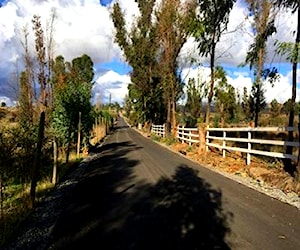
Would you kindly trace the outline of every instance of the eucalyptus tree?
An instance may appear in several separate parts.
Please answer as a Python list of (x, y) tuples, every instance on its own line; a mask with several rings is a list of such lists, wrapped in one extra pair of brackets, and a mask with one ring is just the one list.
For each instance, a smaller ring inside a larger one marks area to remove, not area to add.
[(139, 118), (139, 122), (154, 121), (162, 111), (156, 107), (164, 109), (161, 105), (165, 103), (162, 98), (162, 89), (160, 85), (160, 80), (157, 71), (157, 57), (159, 50), (159, 45), (156, 38), (156, 32), (157, 26), (153, 19), (153, 11), (155, 4), (155, 0), (143, 1), (145, 0), (137, 0), (137, 2), (140, 14), (129, 28), (126, 27), (125, 15), (119, 3), (118, 2), (114, 3), (111, 13), (111, 17), (115, 28), (115, 41), (119, 46), (123, 52), (127, 63), (132, 67), (131, 78), (132, 86), (130, 87), (135, 89), (135, 102), (140, 104), (137, 111)]
[(176, 103), (182, 93), (183, 84), (178, 73), (178, 64), (177, 62), (179, 54), (183, 46), (186, 42), (190, 34), (190, 30), (189, 26), (194, 17), (196, 6), (195, 1), (187, 1), (183, 2), (175, 0), (162, 0), (160, 3), (155, 15), (156, 16), (158, 29), (157, 39), (160, 45), (160, 59), (159, 63), (160, 73), (162, 77), (162, 82), (164, 90), (164, 95), (167, 106), (167, 125), (172, 123), (172, 127), (175, 131), (176, 125)]
[(210, 87), (206, 110), (206, 123), (209, 123), (210, 117), (210, 109), (211, 103), (213, 99), (214, 94), (215, 72), (216, 48), (222, 34), (227, 30), (227, 26), (229, 19), (229, 15), (234, 4), (237, 0), (197, 0), (198, 4), (198, 10), (197, 16), (195, 20), (190, 27), (193, 31), (193, 35), (198, 43), (199, 55), (205, 57), (209, 57), (210, 63), (210, 74), (211, 72)]
[(264, 100), (260, 100), (263, 98), (263, 87), (262, 78), (264, 75), (264, 66), (266, 58), (266, 44), (267, 40), (276, 30), (274, 23), (276, 14), (276, 12), (272, 10), (272, 5), (271, 0), (263, 0), (259, 1), (253, 0), (245, 0), (248, 4), (249, 8), (250, 16), (253, 16), (253, 21), (252, 25), (253, 29), (253, 32), (255, 36), (254, 41), (250, 46), (245, 60), (246, 64), (250, 64), (250, 69), (254, 69), (254, 83), (252, 88), (251, 95), (253, 103), (254, 110), (254, 122), (256, 128), (258, 124), (259, 114), (262, 108)]
[[(292, 95), (290, 101), (289, 119), (288, 124), (290, 127), (294, 126), (295, 106), (296, 101), (297, 83), (297, 66), (300, 59), (299, 53), (300, 47), (300, 0), (274, 0), (273, 2), (275, 6), (282, 8), (290, 9), (293, 13), (297, 13), (297, 29), (296, 34), (295, 43), (283, 42), (279, 42), (277, 45), (277, 51), (279, 54), (283, 54), (287, 55), (287, 59), (292, 63)], [(296, 170), (296, 168), (290, 164), (284, 167), (286, 171), (293, 175)], [(292, 154), (293, 148), (294, 147), (288, 146), (286, 150), (286, 154)], [(288, 139), (289, 141), (293, 141), (293, 132), (289, 130)], [(300, 170), (298, 170), (298, 179), (300, 179)]]

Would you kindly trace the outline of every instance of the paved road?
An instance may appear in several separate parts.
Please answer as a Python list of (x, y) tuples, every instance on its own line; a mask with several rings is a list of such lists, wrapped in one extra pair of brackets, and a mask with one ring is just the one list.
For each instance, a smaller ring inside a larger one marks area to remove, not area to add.
[(300, 211), (294, 207), (276, 200), (233, 181), (217, 173), (213, 172), (182, 157), (149, 140), (130, 128), (121, 120), (113, 134), (108, 136), (103, 146), (94, 150), (95, 158), (89, 162), (83, 175), (74, 191), (70, 196), (66, 207), (53, 230), (49, 249), (132, 249), (136, 250), (179, 249), (187, 250), (192, 249), (289, 249), (293, 250), (300, 249)]

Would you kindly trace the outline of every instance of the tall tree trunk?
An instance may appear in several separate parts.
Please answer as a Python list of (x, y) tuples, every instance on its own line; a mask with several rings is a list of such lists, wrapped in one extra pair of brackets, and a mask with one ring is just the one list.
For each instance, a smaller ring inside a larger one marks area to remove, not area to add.
[(55, 138), (53, 141), (53, 167), (52, 180), (52, 184), (54, 184), (55, 186), (57, 179), (57, 168), (58, 156), (57, 143)]
[(175, 96), (172, 101), (172, 131), (174, 138), (176, 135), (177, 124), (176, 119), (176, 105)]
[(209, 124), (210, 118), (210, 108), (214, 93), (214, 80), (215, 76), (214, 72), (215, 54), (215, 44), (213, 44), (212, 47), (210, 61), (211, 80), (210, 83), (210, 92), (209, 92), (207, 104), (206, 109), (206, 118), (205, 120), (207, 125)]
[(35, 204), (36, 188), (39, 176), (40, 170), (40, 166), (43, 143), (44, 138), (45, 118), (45, 111), (42, 111), (40, 114), (39, 128), (38, 135), (37, 147), (36, 148), (35, 157), (33, 167), (33, 171), (31, 185), (30, 194), (31, 200), (31, 204), (33, 208)]
[(167, 136), (170, 134), (171, 128), (171, 102), (170, 97), (168, 97), (167, 104), (167, 119), (166, 126), (167, 132), (166, 130)]
[(259, 116), (260, 110), (260, 106), (261, 100), (260, 100), (262, 88), (262, 84), (261, 79), (263, 70), (264, 62), (264, 48), (260, 48), (258, 54), (258, 62), (256, 76), (255, 83), (257, 86), (256, 96), (255, 101), (255, 127), (259, 126), (258, 125)]
[(3, 218), (3, 200), (4, 202), (3, 195), (3, 184), (2, 173), (0, 173), (0, 223)]
[[(298, 46), (300, 42), (300, 5), (297, 12), (298, 14), (297, 33), (295, 43), (295, 57), (292, 64), (292, 95), (290, 109), (289, 117), (289, 121), (288, 125), (289, 127), (293, 127), (294, 125), (295, 105), (297, 86), (297, 62), (299, 53)], [(285, 171), (292, 175), (294, 175), (296, 170), (297, 170), (295, 166), (292, 166), (291, 162), (292, 161), (288, 160), (285, 165), (284, 168)], [(292, 154), (293, 150), (293, 146), (289, 146), (285, 149), (287, 154)], [(288, 136), (288, 141), (293, 141), (293, 131), (289, 131)]]
[(70, 121), (69, 128), (67, 142), (67, 146), (66, 159), (66, 163), (70, 162), (69, 161), (69, 159), (71, 144), (71, 123)]
[(259, 114), (260, 98), (260, 93), (261, 89), (260, 87), (260, 83), (256, 83), (255, 101), (255, 117), (254, 126), (257, 127), (258, 125)]
[(78, 133), (77, 140), (78, 138), (77, 143), (77, 159), (79, 158), (80, 154), (80, 150), (81, 134), (81, 112), (79, 112), (79, 116), (78, 127)]

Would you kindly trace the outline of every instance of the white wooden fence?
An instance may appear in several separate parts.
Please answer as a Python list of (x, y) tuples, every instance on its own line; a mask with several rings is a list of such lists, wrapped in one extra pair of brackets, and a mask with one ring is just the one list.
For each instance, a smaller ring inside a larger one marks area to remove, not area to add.
[(152, 124), (151, 128), (151, 132), (155, 134), (160, 136), (165, 137), (166, 133), (166, 126), (165, 124), (161, 125), (156, 125)]
[[(283, 146), (287, 146), (300, 147), (300, 142), (294, 142), (274, 140), (257, 139), (252, 138), (253, 132), (270, 132), (274, 133), (279, 132), (298, 131), (298, 127), (260, 127), (254, 128), (250, 127), (244, 128), (209, 128), (208, 126), (206, 136), (206, 146), (208, 151), (208, 146), (210, 146), (222, 149), (223, 156), (225, 158), (226, 150), (230, 150), (247, 153), (247, 165), (249, 165), (251, 160), (251, 154), (255, 154), (279, 158), (286, 158), (291, 159), (296, 161), (298, 157), (294, 155), (277, 152), (273, 152), (260, 150), (251, 149), (253, 144), (263, 144)], [(247, 136), (243, 138), (227, 137), (226, 132), (246, 132)], [(247, 148), (234, 147), (225, 145), (227, 141), (238, 142), (242, 142), (247, 143)], [(222, 132), (222, 136), (211, 136), (209, 132), (216, 131)], [(211, 139), (212, 140), (220, 141), (222, 143), (210, 143)]]
[(178, 126), (177, 129), (177, 138), (182, 142), (188, 142), (188, 143), (191, 147), (192, 143), (199, 143), (199, 133), (198, 128), (186, 128), (183, 126)]
[[(251, 154), (262, 155), (272, 157), (290, 159), (297, 161), (299, 157), (292, 154), (287, 154), (279, 152), (273, 152), (253, 149), (253, 144), (260, 144), (275, 145), (284, 147), (289, 146), (300, 148), (300, 141), (295, 142), (275, 140), (270, 140), (254, 138), (253, 137), (254, 132), (276, 133), (294, 131), (299, 131), (298, 127), (260, 127), (254, 128), (250, 127), (224, 128), (212, 128), (206, 127), (206, 150), (208, 151), (210, 147), (220, 148), (224, 158), (226, 155), (226, 150), (234, 151), (243, 152), (247, 154), (247, 165), (249, 165), (251, 161)], [(187, 128), (178, 126), (177, 131), (177, 139), (183, 142), (188, 142), (190, 146), (194, 143), (199, 143), (199, 133), (198, 128)], [(165, 125), (152, 125), (151, 132), (155, 133), (162, 136), (165, 136)], [(240, 134), (246, 134), (246, 137), (228, 137), (226, 132), (240, 132)], [(246, 147), (231, 146), (226, 143), (228, 142), (237, 142), (246, 143)], [(221, 136), (211, 135), (210, 131), (211, 132), (221, 132)]]

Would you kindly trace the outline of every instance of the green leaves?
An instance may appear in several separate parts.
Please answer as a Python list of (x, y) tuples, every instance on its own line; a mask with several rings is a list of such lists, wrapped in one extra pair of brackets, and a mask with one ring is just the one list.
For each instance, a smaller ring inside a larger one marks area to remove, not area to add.
[(282, 42), (278, 40), (276, 40), (274, 44), (276, 47), (276, 52), (277, 54), (286, 56), (286, 59), (292, 63), (300, 62), (300, 52), (299, 54), (300, 49), (300, 45), (298, 42), (298, 44), (291, 42)]
[(213, 49), (220, 38), (222, 33), (227, 29), (227, 25), (229, 20), (229, 15), (235, 1), (236, 0), (199, 0), (198, 3), (199, 11), (197, 16), (193, 23), (192, 22), (193, 35), (198, 42), (199, 54), (202, 56), (207, 56), (211, 54)]
[(53, 122), (53, 126), (56, 136), (66, 142), (69, 133), (73, 134), (77, 131), (79, 119), (79, 112), (81, 112), (81, 116), (82, 130), (86, 136), (88, 135), (93, 123), (91, 100), (92, 81), (94, 76), (93, 67), (93, 63), (90, 57), (84, 54), (80, 57), (73, 59), (70, 65), (70, 72), (65, 71), (65, 63), (62, 57), (58, 57), (54, 66), (56, 69), (56, 74), (53, 76), (62, 75), (65, 77), (56, 77), (56, 82), (53, 82), (55, 89), (54, 105), (52, 117)]

